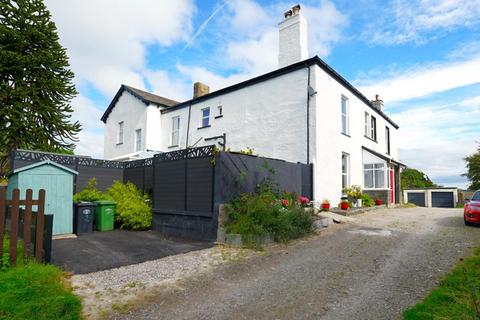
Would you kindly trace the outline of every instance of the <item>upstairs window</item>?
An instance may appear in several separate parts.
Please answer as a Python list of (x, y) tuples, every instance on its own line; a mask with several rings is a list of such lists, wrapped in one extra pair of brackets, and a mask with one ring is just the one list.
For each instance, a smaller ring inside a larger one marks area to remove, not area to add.
[(376, 118), (373, 116), (371, 116), (370, 119), (370, 137), (371, 139), (376, 141), (377, 139), (376, 121)]
[(386, 187), (385, 180), (385, 163), (374, 163), (370, 164), (364, 164), (364, 188), (369, 189), (377, 189)]
[(367, 137), (370, 137), (370, 116), (368, 112), (365, 112), (365, 131), (364, 135)]
[(172, 117), (172, 123), (171, 142), (171, 146), (178, 146), (179, 144), (179, 136), (180, 120), (180, 116), (174, 116), (176, 117)]
[(385, 127), (385, 137), (386, 153), (389, 154), (390, 154), (390, 131), (389, 127)]
[(210, 122), (209, 123), (210, 117), (210, 108), (208, 107), (201, 110), (202, 112), (202, 118), (201, 127), (205, 127), (209, 126)]
[(141, 129), (137, 129), (135, 132), (135, 151), (138, 152), (142, 150), (142, 131)]
[(223, 110), (222, 105), (220, 105), (216, 108), (218, 109), (218, 115), (216, 116), (220, 117), (223, 116)]
[(348, 106), (348, 98), (347, 98), (344, 96), (342, 96), (341, 99), (341, 104), (342, 124), (342, 133), (348, 135), (349, 133), (349, 122), (348, 111), (349, 113)]
[(121, 144), (123, 143), (124, 129), (124, 123), (123, 121), (118, 123), (117, 138), (117, 144)]

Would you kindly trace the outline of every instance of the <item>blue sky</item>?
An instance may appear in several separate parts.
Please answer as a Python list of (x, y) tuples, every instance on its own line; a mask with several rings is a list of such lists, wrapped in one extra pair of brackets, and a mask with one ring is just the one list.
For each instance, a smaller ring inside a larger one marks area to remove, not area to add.
[[(309, 56), (318, 55), (369, 97), (379, 93), (385, 102), (385, 110), (400, 126), (398, 146), (401, 161), (425, 172), (436, 182), (443, 185), (465, 187), (467, 183), (461, 175), (465, 170), (463, 157), (474, 152), (480, 139), (480, 0), (413, 0), (381, 1), (314, 0), (300, 2), (309, 27)], [(62, 44), (67, 48), (79, 95), (73, 102), (75, 116), (84, 126), (75, 152), (101, 157), (103, 152), (103, 124), (99, 119), (122, 82), (174, 99), (183, 100), (191, 97), (193, 81), (206, 82), (214, 90), (275, 69), (277, 65), (278, 37), (277, 24), (282, 18), (282, 13), (297, 2), (282, 1), (228, 0), (224, 1), (162, 0), (119, 2), (115, 0), (54, 1), (46, 0), (57, 26)]]

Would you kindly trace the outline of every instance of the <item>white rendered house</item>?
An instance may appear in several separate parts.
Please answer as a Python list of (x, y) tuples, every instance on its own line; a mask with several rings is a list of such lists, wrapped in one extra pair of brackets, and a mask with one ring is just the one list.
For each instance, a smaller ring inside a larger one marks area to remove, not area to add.
[(399, 202), (400, 194), (399, 185), (400, 165), (397, 151), (398, 127), (383, 111), (383, 102), (377, 97), (372, 101), (367, 98), (334, 70), (318, 57), (307, 58), (306, 22), (300, 13), (299, 5), (285, 13), (285, 18), (279, 25), (279, 69), (211, 93), (207, 86), (197, 82), (194, 87), (194, 97), (188, 101), (178, 102), (123, 85), (101, 119), (105, 124), (105, 145), (104, 154), (106, 159), (130, 159), (148, 156), (152, 152), (166, 152), (196, 146), (216, 144), (221, 148), (240, 150), (251, 148), (259, 155), (293, 162), (312, 163), (314, 170), (314, 200), (319, 201), (326, 197), (336, 205), (345, 186), (359, 185), (374, 197), (392, 203)]

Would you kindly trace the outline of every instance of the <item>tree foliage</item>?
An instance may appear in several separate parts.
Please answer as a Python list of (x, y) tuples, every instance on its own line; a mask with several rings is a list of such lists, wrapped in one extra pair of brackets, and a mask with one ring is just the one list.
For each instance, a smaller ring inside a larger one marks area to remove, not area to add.
[(42, 0), (5, 0), (0, 2), (0, 156), (0, 176), (5, 173), (5, 169), (10, 151), (17, 148), (32, 149), (44, 151), (61, 152), (73, 150), (77, 134), (81, 128), (79, 122), (72, 122), (70, 118), (73, 111), (70, 103), (77, 93), (73, 82), (74, 74), (69, 68), (68, 58), (65, 49), (60, 45), (56, 27), (51, 20), (51, 15)]
[(476, 190), (480, 189), (480, 146), (475, 153), (471, 155), (464, 158), (466, 162), (467, 171), (463, 176), (467, 177), (470, 182), (469, 189), (472, 190)]
[(401, 174), (401, 185), (403, 189), (413, 188), (417, 188), (434, 187), (435, 185), (426, 174), (419, 170), (411, 168), (406, 168), (408, 169), (403, 170)]

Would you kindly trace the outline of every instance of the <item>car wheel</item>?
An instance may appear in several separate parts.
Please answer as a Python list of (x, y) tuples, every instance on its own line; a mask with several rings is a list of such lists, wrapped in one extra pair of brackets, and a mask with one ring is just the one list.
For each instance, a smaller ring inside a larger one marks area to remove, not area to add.
[(473, 224), (471, 222), (467, 221), (465, 217), (464, 218), (464, 222), (466, 226), (470, 226)]

